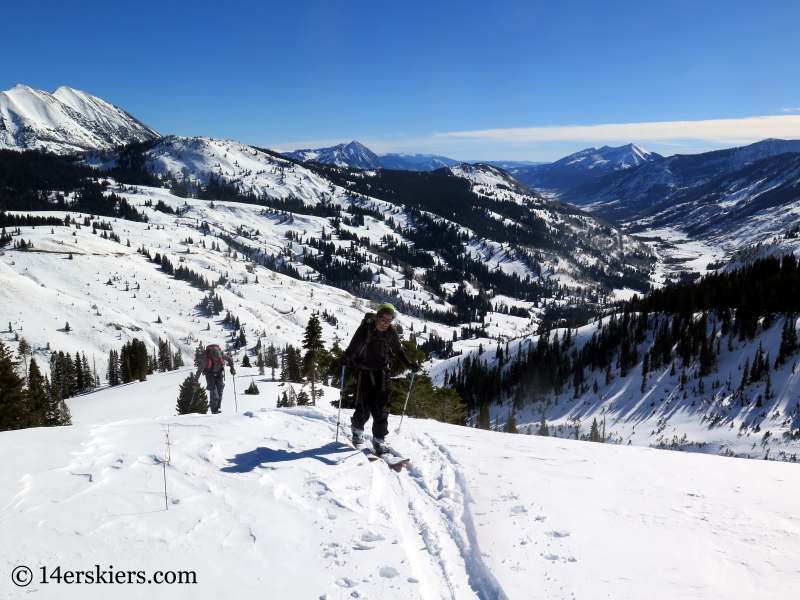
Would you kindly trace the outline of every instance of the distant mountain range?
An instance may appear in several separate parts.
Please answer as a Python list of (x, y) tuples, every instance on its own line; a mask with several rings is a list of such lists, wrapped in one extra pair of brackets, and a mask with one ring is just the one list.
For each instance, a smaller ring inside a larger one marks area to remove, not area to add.
[(63, 86), (50, 93), (18, 84), (13, 89), (0, 93), (0, 148), (20, 150), (33, 149), (43, 149), (58, 153), (68, 153), (90, 150), (110, 149), (118, 145), (161, 138), (159, 133), (139, 121), (123, 110), (91, 94)]
[(316, 162), (324, 164), (331, 164), (343, 167), (366, 169), (375, 169), (379, 168), (425, 172), (429, 172), (437, 169), (451, 167), (462, 162), (473, 164), (486, 164), (504, 169), (519, 168), (542, 164), (529, 161), (491, 161), (479, 160), (459, 161), (442, 155), (393, 153), (378, 155), (358, 141), (354, 141), (324, 148), (298, 150), (284, 153), (287, 157), (304, 162)]
[[(635, 144), (586, 149), (549, 164), (527, 164), (511, 161), (457, 161), (445, 156), (429, 154), (377, 154), (357, 141), (325, 148), (286, 153), (295, 160), (372, 170), (434, 172), (469, 179), (473, 189), (496, 199), (507, 193), (530, 195), (534, 189), (636, 232), (644, 232), (649, 236), (663, 236), (667, 230), (701, 241), (725, 252), (775, 237), (796, 226), (800, 212), (800, 140), (766, 140), (746, 146), (693, 155), (660, 156)], [(250, 181), (245, 169), (239, 180), (227, 177), (243, 170), (234, 163), (223, 168), (220, 156), (206, 157), (205, 139), (166, 138), (125, 111), (91, 94), (63, 86), (50, 93), (21, 85), (0, 94), (0, 149), (40, 149), (62, 154), (82, 154), (88, 164), (109, 164), (102, 156), (125, 144), (157, 141), (165, 148), (184, 148), (171, 167), (164, 164), (164, 172), (185, 177), (190, 173), (209, 186), (212, 177), (260, 195), (273, 193), (275, 182)], [(306, 198), (310, 191), (304, 186), (290, 189), (285, 176), (278, 187), (294, 198)], [(473, 169), (470, 164), (480, 163), (491, 166)], [(260, 163), (251, 166), (256, 172), (265, 167)], [(434, 187), (442, 182), (423, 178)], [(148, 155), (154, 169), (156, 154)], [(422, 190), (424, 181), (412, 182)], [(372, 196), (367, 186), (361, 193)], [(396, 185), (410, 185), (404, 180)]]
[(552, 163), (529, 166), (510, 166), (506, 169), (521, 182), (535, 189), (559, 193), (576, 186), (593, 180), (608, 173), (624, 170), (663, 158), (661, 155), (649, 151), (636, 144), (630, 144), (618, 147), (589, 148), (570, 155)]
[(612, 221), (625, 224), (639, 230), (665, 228), (679, 229), (692, 237), (717, 237), (729, 244), (736, 238), (750, 242), (763, 237), (766, 232), (780, 232), (795, 224), (800, 206), (800, 140), (781, 140), (769, 139), (746, 146), (692, 155), (675, 155), (650, 161), (639, 166), (606, 174), (598, 178), (571, 188), (560, 194), (559, 199)]

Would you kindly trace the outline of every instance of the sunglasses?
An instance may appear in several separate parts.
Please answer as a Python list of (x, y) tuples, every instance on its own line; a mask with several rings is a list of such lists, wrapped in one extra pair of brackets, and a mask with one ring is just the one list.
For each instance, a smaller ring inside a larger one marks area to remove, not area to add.
[(380, 315), (379, 320), (386, 324), (391, 324), (393, 320), (394, 319), (388, 319)]

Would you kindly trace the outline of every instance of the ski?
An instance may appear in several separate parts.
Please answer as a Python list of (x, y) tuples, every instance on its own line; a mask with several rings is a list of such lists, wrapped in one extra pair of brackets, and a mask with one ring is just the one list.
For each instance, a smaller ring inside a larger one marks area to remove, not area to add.
[(350, 439), (345, 433), (342, 427), (342, 442), (350, 448), (354, 450), (362, 452), (369, 461), (372, 462), (379, 460), (383, 460), (389, 467), (398, 472), (402, 470), (404, 465), (407, 469), (410, 459), (391, 455), (385, 455), (379, 456), (375, 454), (373, 450), (365, 446), (360, 448), (355, 446)]
[(400, 472), (405, 465), (407, 469), (410, 459), (391, 455), (376, 455), (371, 449), (364, 447), (362, 451), (370, 462), (373, 462), (379, 460), (383, 460), (389, 467), (398, 472)]

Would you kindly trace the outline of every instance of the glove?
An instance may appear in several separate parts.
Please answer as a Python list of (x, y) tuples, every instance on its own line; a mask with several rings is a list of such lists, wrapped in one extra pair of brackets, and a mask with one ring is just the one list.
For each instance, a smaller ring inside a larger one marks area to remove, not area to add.
[(340, 366), (345, 367), (349, 366), (350, 365), (350, 361), (348, 357), (344, 354), (340, 357), (339, 362)]
[(232, 368), (230, 370), (231, 375), (235, 376), (236, 374), (236, 370)]
[(417, 373), (420, 369), (421, 368), (419, 364), (415, 362), (411, 364), (410, 368), (413, 373)]
[(194, 391), (198, 391), (201, 387), (200, 383), (198, 381), (194, 381), (193, 385), (193, 389)]

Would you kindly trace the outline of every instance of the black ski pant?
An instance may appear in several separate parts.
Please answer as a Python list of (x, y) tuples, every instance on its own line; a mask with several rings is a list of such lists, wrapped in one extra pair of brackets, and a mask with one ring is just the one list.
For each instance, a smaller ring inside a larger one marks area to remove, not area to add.
[(209, 401), (211, 413), (215, 414), (219, 412), (221, 408), (221, 402), (225, 384), (224, 375), (224, 371), (220, 370), (218, 374), (206, 373), (206, 387), (209, 393)]
[(373, 419), (372, 430), (373, 437), (384, 438), (389, 434), (388, 422), (389, 378), (387, 373), (381, 370), (360, 370), (355, 410), (351, 419), (351, 427), (363, 430), (371, 415)]

